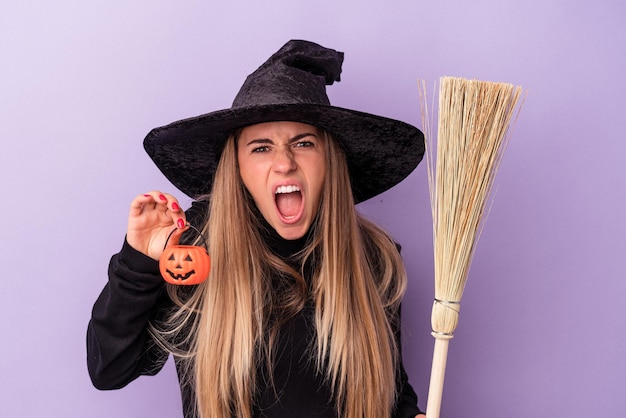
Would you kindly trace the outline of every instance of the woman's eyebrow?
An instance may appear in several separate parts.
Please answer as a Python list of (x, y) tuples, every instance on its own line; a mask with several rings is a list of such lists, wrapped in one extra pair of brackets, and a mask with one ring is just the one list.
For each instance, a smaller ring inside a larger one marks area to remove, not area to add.
[(246, 146), (254, 145), (259, 144), (272, 144), (273, 142), (272, 140), (265, 138), (260, 138), (256, 139), (253, 139), (246, 143)]
[(307, 132), (297, 135), (289, 140), (290, 145), (291, 143), (299, 141), (299, 140), (309, 136), (312, 136), (317, 137), (317, 135), (313, 133)]

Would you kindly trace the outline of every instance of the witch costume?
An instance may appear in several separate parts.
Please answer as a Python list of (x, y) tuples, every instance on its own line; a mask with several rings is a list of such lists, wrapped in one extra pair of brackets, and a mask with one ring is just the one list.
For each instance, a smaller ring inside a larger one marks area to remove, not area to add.
[[(343, 53), (306, 41), (290, 41), (246, 79), (231, 108), (183, 120), (152, 130), (145, 139), (144, 147), (157, 166), (176, 187), (192, 198), (210, 193), (216, 167), (226, 140), (232, 132), (246, 126), (269, 121), (296, 121), (316, 126), (330, 132), (346, 155), (354, 199), (358, 203), (384, 192), (404, 179), (419, 164), (424, 152), (424, 137), (417, 128), (399, 121), (330, 105), (324, 86), (340, 80)], [(154, 375), (160, 371), (169, 355), (152, 338), (147, 329), (150, 321), (155, 321), (175, 307), (166, 292), (157, 261), (134, 249), (125, 241), (120, 252), (111, 258), (108, 281), (94, 305), (87, 333), (87, 365), (94, 387), (105, 390), (122, 388), (141, 375)], [(314, 301), (310, 297), (303, 309), (282, 326), (272, 370), (267, 370), (265, 361), (258, 361), (256, 386), (252, 399), (253, 417), (299, 417), (338, 418), (330, 384), (310, 358), (310, 342), (315, 340)], [(303, 275), (310, 286), (315, 265), (300, 266), (296, 255), (304, 248), (311, 232), (296, 240), (285, 240), (268, 225), (263, 236), (269, 248), (280, 258)], [(392, 417), (407, 418), (422, 413), (417, 406), (417, 398), (400, 360), (397, 367), (397, 399)], [(183, 378), (183, 363), (174, 357), (180, 380), (184, 414), (186, 418), (196, 416), (194, 386)], [(186, 217), (192, 225), (202, 223), (207, 215), (207, 203), (194, 202)], [(393, 321), (397, 347), (401, 347), (399, 321)]]

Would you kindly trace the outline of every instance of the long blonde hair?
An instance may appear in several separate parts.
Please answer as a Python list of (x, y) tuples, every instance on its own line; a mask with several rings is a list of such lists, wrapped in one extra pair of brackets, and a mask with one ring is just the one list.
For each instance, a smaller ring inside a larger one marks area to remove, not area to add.
[[(203, 232), (207, 238), (212, 262), (210, 277), (190, 295), (180, 298), (176, 288), (170, 287), (168, 291), (179, 307), (169, 318), (166, 326), (152, 327), (151, 331), (158, 341), (186, 362), (187, 372), (182, 378), (195, 389), (198, 415), (202, 418), (252, 417), (252, 402), (258, 361), (266, 359), (270, 371), (276, 337), (281, 321), (269, 321), (270, 314), (284, 320), (300, 311), (309, 297), (313, 299), (315, 308), (314, 319), (317, 337), (314, 346), (315, 363), (330, 384), (339, 415), (345, 418), (390, 417), (396, 398), (396, 372), (400, 361), (393, 330), (397, 311), (406, 286), (406, 274), (394, 242), (379, 228), (359, 215), (355, 209), (345, 155), (334, 140), (325, 133), (327, 168), (322, 199), (310, 241), (301, 255), (303, 266), (307, 260), (314, 259), (314, 275), (310, 289), (303, 278), (303, 271), (296, 271), (269, 250), (263, 238), (260, 217), (239, 176), (235, 135), (227, 141), (215, 175), (209, 206), (209, 214)], [(270, 283), (277, 273), (290, 278), (286, 289), (274, 292)]]

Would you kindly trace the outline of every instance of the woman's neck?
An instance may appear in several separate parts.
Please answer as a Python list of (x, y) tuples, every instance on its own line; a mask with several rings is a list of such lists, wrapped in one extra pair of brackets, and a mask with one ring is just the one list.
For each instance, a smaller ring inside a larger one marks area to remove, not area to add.
[(275, 229), (264, 220), (263, 223), (263, 228), (262, 235), (271, 251), (282, 259), (287, 260), (292, 258), (304, 249), (310, 237), (310, 231), (298, 239), (290, 240), (281, 237)]

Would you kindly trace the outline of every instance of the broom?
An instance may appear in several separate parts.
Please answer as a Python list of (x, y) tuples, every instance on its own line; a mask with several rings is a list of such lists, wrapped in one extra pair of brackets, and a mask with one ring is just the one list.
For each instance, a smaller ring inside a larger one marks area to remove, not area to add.
[[(433, 144), (429, 144), (427, 157), (433, 226), (435, 281), (435, 297), (431, 316), (432, 334), (435, 339), (431, 374), (427, 405), (427, 418), (439, 418), (449, 342), (458, 324), (461, 300), (486, 207), (486, 201), (506, 145), (508, 129), (521, 95), (521, 88), (510, 84), (443, 77), (440, 80), (438, 134), (435, 169), (433, 169)], [(422, 81), (420, 92), (422, 99), (422, 114), (426, 135), (430, 138), (430, 131), (424, 85)]]

